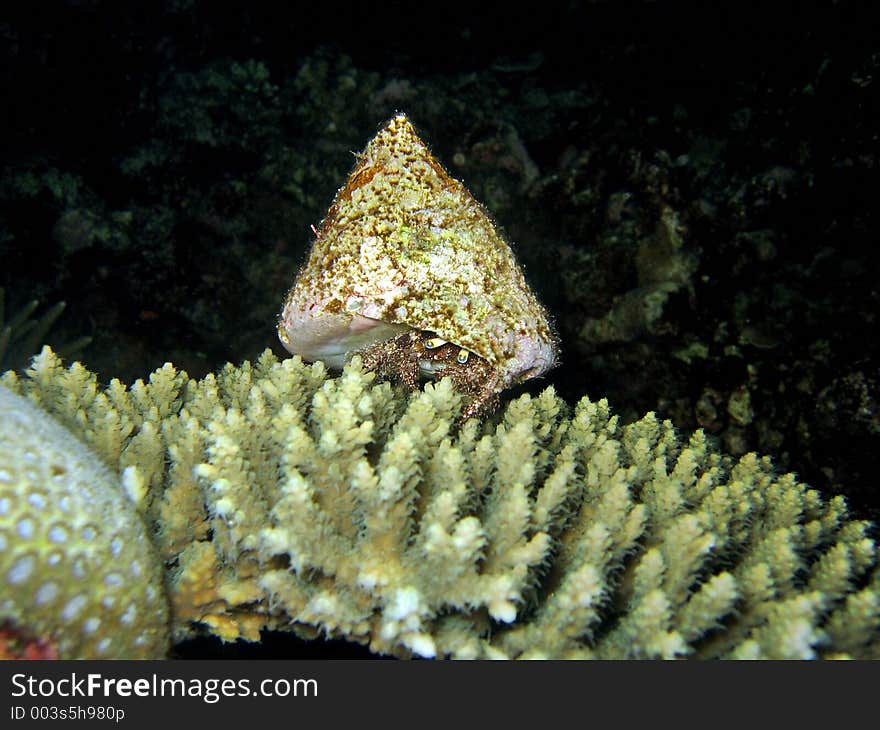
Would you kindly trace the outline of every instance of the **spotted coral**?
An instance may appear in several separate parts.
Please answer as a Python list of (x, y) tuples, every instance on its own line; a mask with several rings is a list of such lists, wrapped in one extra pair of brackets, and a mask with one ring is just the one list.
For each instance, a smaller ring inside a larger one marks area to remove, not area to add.
[(445, 379), (409, 397), (365, 373), (357, 358), (335, 379), (319, 364), (309, 366), (294, 358), (279, 362), (271, 354), (195, 381), (168, 365), (127, 389), (116, 381), (100, 390), (94, 376), (77, 363), (67, 369), (46, 349), (23, 378), (8, 373), (1, 382), (37, 401), (78, 433), (126, 478), (129, 491), (136, 494), (166, 564), (176, 640), (208, 631), (224, 639), (258, 639), (263, 628), (340, 637), (369, 644), (373, 651), (403, 656), (660, 658), (677, 657), (800, 658), (874, 655), (880, 638), (880, 574), (868, 524), (849, 517), (842, 498), (826, 500), (790, 475), (776, 475), (769, 461), (751, 454), (736, 461), (714, 452), (701, 432), (684, 441), (652, 415), (622, 427), (605, 402), (582, 399), (572, 410), (550, 390), (511, 401), (495, 422), (455, 423), (461, 400)]
[(28, 400), (0, 386), (0, 627), (5, 625), (3, 643), (8, 649), (17, 638), (23, 647), (19, 656), (55, 656), (62, 658), (159, 658), (168, 648), (168, 613), (161, 569), (144, 526), (117, 479), (98, 458), (75, 437)]

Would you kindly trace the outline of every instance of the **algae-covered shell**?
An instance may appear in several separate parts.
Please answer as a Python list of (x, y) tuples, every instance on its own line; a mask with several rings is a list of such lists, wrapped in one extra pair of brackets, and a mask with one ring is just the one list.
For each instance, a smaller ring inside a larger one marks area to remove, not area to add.
[(556, 362), (557, 344), (546, 312), (527, 284), (512, 251), (487, 214), (462, 183), (452, 178), (433, 156), (403, 113), (392, 118), (368, 144), (343, 188), (339, 190), (317, 234), (311, 253), (288, 295), (279, 322), (279, 337), (290, 352), (339, 367), (347, 354), (410, 328), (429, 332), (485, 358), (495, 374), (498, 388), (544, 373)]

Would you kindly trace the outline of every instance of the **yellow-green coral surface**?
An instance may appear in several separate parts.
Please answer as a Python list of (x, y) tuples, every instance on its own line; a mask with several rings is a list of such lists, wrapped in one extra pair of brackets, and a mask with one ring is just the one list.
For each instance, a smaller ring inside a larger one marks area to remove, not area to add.
[(28, 400), (0, 386), (0, 627), (34, 637), (54, 648), (60, 658), (158, 658), (165, 655), (169, 646), (168, 610), (161, 567), (140, 516), (124, 492), (120, 480), (81, 442)]
[[(827, 500), (789, 475), (776, 475), (769, 461), (750, 454), (735, 462), (714, 452), (701, 432), (683, 440), (652, 414), (624, 428), (603, 401), (582, 400), (572, 409), (548, 389), (536, 397), (523, 396), (509, 403), (494, 422), (456, 424), (460, 399), (445, 379), (410, 397), (363, 371), (356, 357), (337, 378), (329, 378), (323, 366), (264, 356), (196, 381), (168, 365), (128, 388), (115, 380), (103, 389), (79, 363), (66, 368), (46, 349), (24, 377), (7, 373), (0, 382), (26, 395), (65, 423), (120, 473), (144, 513), (166, 568), (176, 639), (207, 631), (226, 639), (258, 640), (263, 627), (367, 642), (373, 651), (403, 656), (660, 658), (679, 657), (792, 658), (874, 656), (880, 630), (880, 574), (868, 524), (850, 518), (841, 497)], [(15, 523), (3, 514), (0, 525), (8, 532)]]

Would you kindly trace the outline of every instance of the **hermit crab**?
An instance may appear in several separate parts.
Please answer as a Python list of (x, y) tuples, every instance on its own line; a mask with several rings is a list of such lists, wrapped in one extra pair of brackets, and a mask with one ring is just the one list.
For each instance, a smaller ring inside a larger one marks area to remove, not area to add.
[(337, 369), (354, 353), (359, 353), (366, 367), (415, 389), (421, 378), (449, 377), (455, 387), (469, 398), (462, 419), (492, 409), (502, 389), (545, 373), (558, 359), (558, 343), (547, 314), (528, 285), (512, 251), (488, 215), (463, 184), (452, 178), (427, 148), (403, 113), (388, 121), (366, 147), (319, 228), (308, 259), (288, 293), (278, 323), (278, 336), (287, 350), (310, 361), (320, 360)]

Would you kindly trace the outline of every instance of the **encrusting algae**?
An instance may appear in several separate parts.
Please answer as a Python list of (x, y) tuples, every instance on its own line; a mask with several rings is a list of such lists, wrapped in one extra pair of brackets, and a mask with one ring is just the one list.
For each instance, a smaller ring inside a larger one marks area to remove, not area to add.
[(557, 341), (546, 312), (529, 287), (508, 243), (464, 185), (450, 176), (417, 135), (405, 114), (393, 117), (368, 144), (344, 186), (339, 191), (318, 231), (308, 260), (287, 296), (277, 330), (285, 348), (309, 361), (320, 360), (338, 369), (354, 351), (360, 352), (366, 366), (417, 388), (419, 376), (449, 376), (458, 389), (473, 397), (464, 415), (476, 414), (504, 388), (545, 373), (557, 360)]
[[(375, 380), (356, 357), (333, 379), (320, 362), (309, 366), (296, 357), (279, 362), (271, 353), (196, 381), (168, 365), (128, 388), (116, 381), (101, 389), (94, 375), (76, 363), (67, 368), (46, 348), (23, 377), (7, 372), (0, 384), (28, 398), (77, 435), (117, 474), (142, 513), (156, 548), (134, 547), (144, 561), (155, 550), (164, 565), (174, 642), (202, 633), (257, 642), (264, 628), (364, 642), (376, 653), (433, 657), (757, 658), (876, 657), (880, 632), (880, 571), (868, 524), (849, 517), (842, 497), (827, 500), (753, 454), (736, 461), (713, 452), (702, 432), (680, 442), (671, 425), (652, 416), (622, 428), (604, 401), (581, 400), (572, 410), (548, 388), (537, 397), (522, 396), (505, 405), (495, 425), (473, 419), (456, 426), (463, 399), (446, 378), (412, 394)], [(0, 620), (15, 620), (20, 630), (62, 636), (73, 627), (61, 609), (51, 614), (55, 625), (27, 626), (34, 595), (11, 591), (5, 566)], [(33, 534), (46, 534), (57, 518), (37, 509), (33, 514)], [(17, 504), (27, 501), (23, 482), (6, 483), (4, 497)], [(0, 469), (22, 469), (25, 459), (15, 451), (4, 451)], [(99, 601), (108, 587), (96, 578), (78, 586)], [(0, 513), (0, 530), (10, 535), (21, 517), (8, 511)], [(11, 540), (3, 559), (13, 564), (29, 544)], [(119, 627), (101, 624), (94, 638), (99, 640)], [(48, 439), (46, 448), (71, 449)], [(122, 486), (101, 482), (111, 492)]]

